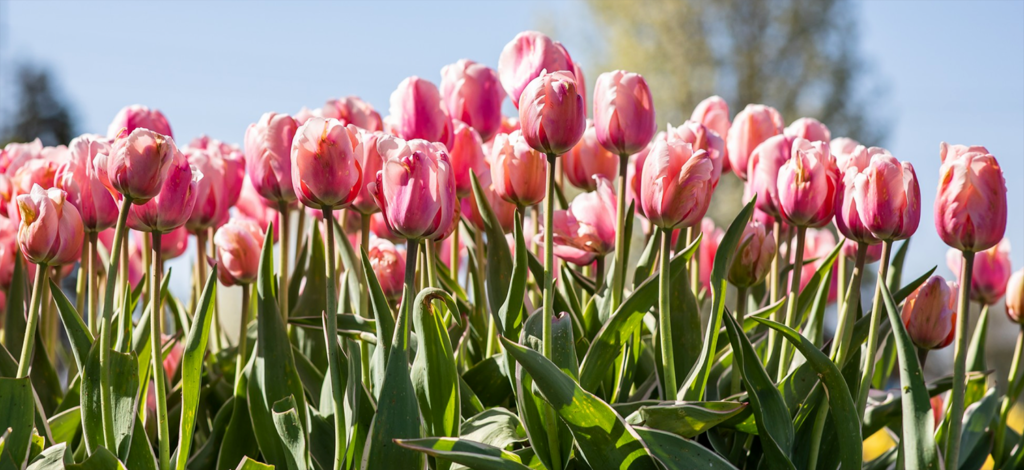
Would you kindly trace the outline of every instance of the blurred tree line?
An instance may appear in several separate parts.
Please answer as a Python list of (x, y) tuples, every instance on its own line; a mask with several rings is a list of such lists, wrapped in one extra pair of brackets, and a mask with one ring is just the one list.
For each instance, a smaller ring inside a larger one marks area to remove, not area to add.
[(49, 71), (45, 68), (28, 64), (19, 64), (13, 78), (15, 82), (4, 93), (13, 93), (16, 97), (13, 110), (4, 113), (3, 125), (0, 129), (0, 148), (11, 142), (27, 142), (39, 137), (45, 146), (66, 145), (76, 136), (73, 116), (70, 107), (60, 96)]

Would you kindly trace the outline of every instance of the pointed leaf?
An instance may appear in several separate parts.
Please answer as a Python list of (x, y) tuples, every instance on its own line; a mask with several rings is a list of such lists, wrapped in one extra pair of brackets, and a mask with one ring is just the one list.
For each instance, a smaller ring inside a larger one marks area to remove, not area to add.
[(429, 288), (420, 292), (413, 306), (413, 322), (418, 335), (416, 356), (411, 369), (411, 378), (425, 424), (425, 430), (428, 435), (439, 437), (457, 437), (459, 433), (460, 417), (460, 404), (459, 375), (449, 336), (443, 320), (439, 316), (441, 312), (430, 304), (435, 300), (443, 300), (450, 310), (456, 308), (454, 299), (441, 289)]
[[(379, 395), (384, 377), (390, 349), (388, 345), (392, 344), (395, 327), (395, 322), (390, 306), (378, 280), (375, 275), (368, 275), (366, 278), (371, 308), (375, 322), (378, 345), (374, 350), (372, 358), (373, 366), (371, 367), (373, 387), (372, 391), (375, 396)], [(374, 273), (366, 249), (362, 249), (362, 270), (367, 273)]]
[(72, 351), (78, 370), (82, 370), (85, 360), (92, 345), (93, 337), (89, 330), (78, 313), (56, 283), (51, 279), (50, 289), (60, 317), (66, 331), (72, 347)]
[(495, 447), (464, 439), (448, 438), (424, 438), (419, 439), (396, 440), (397, 444), (402, 447), (457, 463), (474, 469), (485, 470), (528, 470), (529, 468), (521, 463), (520, 458), (515, 454)]
[(15, 379), (11, 378), (0, 378), (0, 432), (10, 430), (9, 434), (5, 436), (1, 453), (5, 456), (10, 458), (20, 468), (27, 462), (30, 442), (32, 435), (34, 414), (32, 388), (29, 377)]
[(292, 396), (286, 396), (274, 404), (272, 409), (274, 425), (279, 436), (285, 448), (289, 466), (292, 470), (307, 470), (309, 466), (304, 425), (299, 420), (299, 415), (296, 410), (296, 404)]
[(730, 463), (717, 454), (694, 441), (684, 439), (674, 434), (654, 429), (636, 427), (636, 432), (642, 438), (652, 454), (669, 470), (685, 470), (694, 469), (725, 470), (736, 469)]
[(202, 363), (206, 353), (206, 349), (213, 317), (213, 307), (216, 298), (217, 269), (215, 266), (210, 273), (193, 317), (192, 327), (188, 334), (180, 366), (182, 381), (182, 409), (179, 427), (179, 446), (177, 452), (176, 470), (183, 470), (189, 457), (196, 417), (196, 413), (199, 403), (202, 378)]
[(487, 252), (486, 275), (486, 284), (487, 296), (491, 312), (499, 312), (507, 296), (507, 286), (510, 286), (513, 272), (513, 260), (501, 226), (481, 188), (480, 184), (475, 174), (471, 173), (471, 181), (475, 199), (483, 223), (488, 242), (486, 246)]
[(517, 416), (504, 408), (496, 407), (484, 411), (466, 420), (461, 426), (461, 439), (469, 440), (503, 449), (514, 443), (527, 440), (526, 432)]
[(66, 465), (66, 470), (124, 470), (125, 466), (110, 451), (103, 447), (100, 447), (89, 456), (86, 460), (79, 464), (74, 464)]
[(626, 422), (634, 426), (643, 426), (657, 430), (668, 432), (688, 439), (696, 436), (733, 417), (746, 410), (748, 405), (743, 403), (722, 401), (716, 402), (665, 402), (661, 404), (650, 406), (643, 406), (626, 418)]

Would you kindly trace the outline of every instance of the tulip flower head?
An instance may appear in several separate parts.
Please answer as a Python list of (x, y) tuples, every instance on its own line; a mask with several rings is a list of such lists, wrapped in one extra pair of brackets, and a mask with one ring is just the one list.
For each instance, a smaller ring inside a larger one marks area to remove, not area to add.
[(949, 345), (954, 337), (956, 316), (956, 302), (958, 286), (955, 282), (948, 282), (939, 276), (932, 276), (921, 286), (907, 297), (902, 310), (902, 320), (907, 331), (912, 340), (917, 347), (930, 350), (943, 348)]
[[(606, 255), (614, 250), (616, 230), (616, 197), (609, 181), (595, 176), (598, 180), (596, 191), (579, 194), (570, 204), (567, 210), (556, 210), (553, 214), (552, 236), (554, 243), (553, 254), (566, 261), (581, 266), (588, 265), (594, 262), (597, 257)], [(542, 234), (538, 234), (535, 238), (542, 239)]]
[(734, 173), (743, 180), (747, 179), (748, 160), (756, 147), (770, 137), (782, 133), (784, 124), (781, 115), (772, 107), (756, 104), (750, 104), (736, 115), (729, 130), (727, 141), (728, 157), (730, 162), (730, 166)]
[(502, 85), (514, 105), (518, 108), (520, 104), (520, 98), (527, 86), (544, 72), (568, 71), (573, 72), (574, 64), (564, 47), (544, 34), (534, 31), (526, 31), (520, 33), (504, 47), (499, 58), (498, 73)]
[(523, 137), (521, 131), (515, 131), (510, 134), (500, 134), (495, 137), (492, 147), (491, 162), (491, 176), (495, 191), (501, 198), (519, 206), (525, 207), (537, 204), (544, 199), (546, 188), (547, 161), (544, 155), (530, 146)]
[(691, 227), (699, 224), (707, 211), (713, 191), (713, 177), (714, 165), (708, 153), (702, 150), (694, 151), (690, 144), (671, 139), (665, 142), (656, 141), (645, 162), (641, 181), (640, 198), (644, 212), (651, 223), (663, 228)]
[(129, 228), (143, 232), (166, 233), (185, 224), (192, 214), (198, 195), (198, 189), (199, 181), (203, 174), (191, 166), (184, 155), (176, 150), (176, 154), (169, 167), (165, 178), (158, 194), (143, 204), (135, 204), (131, 206), (127, 221)]
[(142, 204), (159, 194), (172, 162), (180, 154), (172, 138), (147, 129), (138, 128), (115, 139), (108, 154), (99, 154), (94, 162), (100, 179), (109, 189), (129, 198), (135, 203)]
[(354, 200), (360, 190), (362, 178), (362, 170), (357, 149), (359, 145), (356, 126), (345, 127), (337, 120), (330, 118), (312, 117), (298, 129), (291, 150), (291, 172), (293, 189), (300, 202), (309, 207), (326, 209), (346, 206)]
[(572, 185), (585, 191), (593, 191), (596, 187), (596, 180), (592, 177), (596, 175), (610, 180), (615, 178), (618, 171), (619, 157), (606, 149), (598, 142), (596, 129), (593, 125), (592, 121), (588, 120), (588, 125), (581, 140), (567, 153), (562, 157), (562, 165), (565, 176)]
[(520, 97), (519, 116), (523, 137), (531, 147), (546, 154), (562, 155), (572, 149), (582, 137), (586, 127), (586, 112), (582, 96), (578, 92), (578, 88), (572, 73), (563, 71), (543, 74), (530, 82)]
[(754, 207), (774, 217), (781, 217), (778, 187), (779, 169), (791, 158), (794, 138), (781, 134), (768, 138), (754, 149), (748, 161), (747, 177), (745, 190), (748, 196), (758, 195)]
[(948, 245), (958, 250), (979, 252), (995, 246), (1004, 236), (1007, 219), (1007, 189), (1001, 168), (995, 158), (982, 146), (949, 145), (943, 142), (940, 147), (941, 160), (940, 177), (934, 208), (935, 225), (941, 239)]
[(831, 134), (828, 128), (819, 121), (813, 118), (804, 117), (798, 119), (785, 128), (783, 132), (784, 134), (795, 138), (798, 137), (811, 141), (818, 141), (831, 142)]
[[(700, 284), (710, 292), (711, 287), (710, 282), (710, 276), (713, 269), (714, 259), (725, 233), (723, 229), (715, 225), (712, 219), (706, 217), (702, 219), (701, 226), (702, 239), (698, 249), (699, 263), (699, 276)], [(673, 234), (672, 246), (676, 246), (679, 236), (682, 235), (682, 231), (675, 231)]]
[(407, 239), (421, 239), (438, 240), (450, 233), (451, 226), (455, 223), (456, 205), (455, 184), (448, 153), (444, 145), (417, 139), (408, 141), (387, 134), (378, 141), (378, 151), (384, 160), (382, 170), (377, 173), (375, 181), (370, 183), (370, 191), (380, 208), (389, 229)]
[(750, 287), (763, 281), (776, 255), (777, 248), (774, 239), (767, 228), (758, 221), (751, 221), (746, 226), (737, 247), (736, 255), (729, 269), (727, 277), (729, 282), (739, 287)]
[(298, 126), (295, 120), (288, 115), (269, 112), (264, 114), (257, 123), (252, 124), (247, 128), (245, 136), (245, 150), (246, 172), (256, 192), (276, 205), (290, 203), (296, 199), (292, 184), (291, 148)]
[[(320, 110), (319, 117), (330, 118), (340, 121), (343, 126), (353, 125), (361, 129), (372, 132), (383, 130), (383, 123), (380, 115), (370, 104), (355, 96), (351, 96), (343, 98), (328, 100)], [(304, 124), (312, 116), (311, 112), (309, 116), (304, 116), (299, 125)], [(299, 120), (297, 115), (295, 120)]]
[(695, 121), (685, 121), (681, 126), (675, 127), (668, 125), (668, 130), (664, 137), (669, 140), (677, 140), (690, 144), (694, 151), (704, 150), (711, 159), (714, 167), (712, 177), (713, 187), (717, 187), (726, 161), (725, 141), (715, 132), (702, 124)]
[(797, 137), (793, 142), (791, 158), (780, 167), (777, 185), (781, 217), (788, 223), (795, 226), (820, 228), (829, 223), (833, 217), (835, 209), (834, 202), (838, 184), (838, 170), (834, 159), (830, 154), (828, 143), (820, 141), (813, 142)]
[(455, 63), (443, 67), (441, 73), (442, 77), (440, 89), (444, 106), (451, 117), (463, 122), (477, 131), (482, 141), (488, 141), (499, 131), (502, 125), (501, 105), (506, 95), (495, 70), (470, 60), (462, 59)]
[(380, 138), (384, 136), (384, 132), (378, 131), (371, 132), (358, 128), (356, 135), (358, 142), (355, 148), (355, 152), (362, 172), (362, 177), (357, 196), (351, 201), (351, 208), (363, 214), (372, 214), (380, 210), (368, 189), (369, 183), (375, 179), (377, 172), (381, 170), (383, 165), (383, 160), (377, 149), (377, 144)]
[(108, 127), (107, 137), (112, 139), (117, 137), (124, 130), (130, 133), (139, 128), (148, 129), (154, 132), (173, 138), (173, 134), (168, 121), (161, 111), (140, 105), (131, 105), (123, 108), (118, 112), (114, 119)]
[[(971, 300), (987, 305), (994, 305), (1007, 291), (1007, 284), (1012, 272), (1010, 257), (1010, 241), (1004, 237), (998, 244), (986, 250), (976, 253), (972, 270), (970, 296)], [(947, 253), (947, 265), (955, 274), (960, 275), (962, 263), (962, 253), (955, 249), (950, 249)]]
[[(855, 176), (853, 194), (863, 227), (870, 231), (875, 238), (883, 240), (898, 240), (908, 238), (916, 232), (920, 219), (920, 190), (913, 167), (909, 162), (900, 162), (882, 148), (871, 148), (866, 151), (872, 156), (867, 167)], [(852, 170), (848, 169), (847, 174)]]
[(454, 143), (449, 154), (454, 175), (457, 195), (460, 199), (469, 195), (472, 191), (470, 174), (479, 174), (487, 168), (481, 138), (475, 129), (460, 121), (455, 121), (455, 131)]
[(367, 253), (373, 272), (381, 286), (382, 291), (387, 298), (393, 301), (401, 297), (404, 285), (406, 258), (406, 251), (396, 246), (386, 239), (374, 238), (371, 242)]
[(867, 153), (867, 148), (856, 141), (846, 137), (834, 138), (830, 143), (830, 150), (836, 160), (840, 174), (845, 174), (846, 170), (852, 166), (859, 172), (866, 168), (870, 162), (871, 155)]
[(390, 114), (389, 118), (393, 128), (391, 133), (405, 140), (419, 139), (443, 144), (447, 149), (452, 149), (454, 132), (452, 121), (441, 102), (441, 96), (436, 86), (429, 81), (415, 76), (411, 76), (402, 81), (391, 95), (390, 100)]
[(244, 161), (239, 151), (233, 151), (226, 154), (214, 147), (203, 149), (189, 146), (183, 152), (188, 163), (202, 174), (202, 178), (198, 180), (196, 202), (192, 212), (186, 224), (188, 231), (194, 233), (211, 228), (227, 220), (230, 208), (237, 203), (241, 190), (242, 179), (244, 175)]
[[(513, 231), (516, 205), (503, 199), (495, 190), (490, 170), (486, 170), (479, 174), (478, 181), (487, 203), (498, 220), (503, 231), (507, 233)], [(468, 197), (461, 200), (462, 212), (471, 223), (479, 230), (484, 230), (484, 224), (475, 194), (471, 192)]]
[[(722, 98), (716, 95), (705, 99), (699, 103), (692, 113), (690, 120), (700, 123), (716, 133), (723, 140), (727, 138), (731, 125), (729, 118), (729, 108), (727, 102)], [(728, 165), (728, 159), (723, 156), (724, 160), (724, 164)]]
[(41, 266), (60, 266), (73, 263), (80, 258), (84, 235), (81, 218), (76, 208), (66, 202), (66, 193), (58, 188), (44, 189), (36, 184), (28, 194), (18, 195), (17, 202), (21, 221), (18, 229), (17, 240), (23, 254), (32, 262)]
[(239, 284), (249, 284), (255, 281), (258, 273), (260, 254), (264, 240), (263, 231), (255, 221), (242, 218), (232, 218), (224, 225), (217, 229), (213, 239), (218, 267), (218, 278), (223, 285), (228, 286)]
[(615, 155), (631, 155), (643, 149), (655, 134), (657, 125), (653, 101), (649, 87), (641, 75), (620, 70), (599, 75), (594, 92), (594, 125), (598, 142)]
[(1018, 324), (1024, 322), (1024, 269), (1020, 269), (1012, 274), (1007, 283), (1005, 302), (1005, 310), (1010, 320)]

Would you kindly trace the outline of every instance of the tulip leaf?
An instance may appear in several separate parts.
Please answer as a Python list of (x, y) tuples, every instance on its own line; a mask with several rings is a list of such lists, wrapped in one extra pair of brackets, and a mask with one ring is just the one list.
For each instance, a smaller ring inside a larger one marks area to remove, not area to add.
[(417, 335), (417, 352), (410, 372), (412, 382), (424, 421), (426, 434), (439, 437), (455, 437), (459, 436), (460, 414), (460, 398), (459, 375), (450, 339), (439, 310), (434, 308), (431, 302), (435, 300), (443, 300), (453, 312), (456, 308), (454, 299), (443, 290), (429, 287), (420, 292), (413, 305), (413, 322)]
[(224, 441), (224, 437), (232, 414), (236, 397), (232, 396), (225, 401), (217, 410), (212, 422), (210, 430), (210, 434), (207, 439), (193, 454), (188, 460), (188, 468), (216, 468), (217, 453), (222, 446)]
[(485, 407), (497, 406), (505, 402), (512, 392), (511, 387), (510, 375), (503, 355), (496, 355), (487, 358), (477, 363), (462, 375), (463, 379)]
[[(376, 324), (375, 320), (362, 317), (358, 315), (347, 313), (339, 313), (337, 317), (339, 334), (343, 334), (347, 332), (356, 333), (363, 333), (376, 334)], [(309, 329), (322, 330), (322, 318), (319, 316), (299, 316), (289, 318), (288, 323), (290, 324)]]
[(989, 427), (998, 413), (1001, 399), (995, 387), (990, 387), (982, 399), (967, 407), (963, 420), (964, 425), (962, 430), (958, 469), (980, 469), (992, 449), (992, 432)]
[[(496, 323), (499, 329), (499, 333), (508, 338), (518, 338), (524, 320), (523, 307), (528, 271), (527, 266), (528, 262), (527, 255), (528, 251), (522, 230), (521, 218), (516, 216), (514, 225), (515, 249), (515, 256), (512, 262), (511, 278), (508, 285), (508, 291), (505, 295), (503, 302), (496, 312)], [(504, 237), (498, 243), (504, 245)]]
[(527, 440), (526, 432), (517, 416), (504, 408), (496, 407), (481, 412), (471, 417), (462, 423), (460, 433), (462, 439), (492, 446), (503, 449), (514, 443)]
[(66, 331), (72, 347), (72, 352), (78, 369), (82, 370), (85, 360), (92, 345), (93, 337), (88, 328), (83, 321), (81, 317), (56, 283), (51, 278), (50, 283), (50, 289), (60, 317)]
[(31, 461), (26, 470), (63, 470), (65, 467), (65, 463), (71, 463), (67, 451), (67, 444), (62, 442), (45, 449)]
[(701, 401), (704, 397), (706, 385), (712, 367), (724, 310), (727, 281), (726, 276), (736, 254), (738, 245), (748, 222), (752, 216), (756, 199), (756, 194), (740, 212), (730, 225), (722, 239), (716, 252), (710, 278), (712, 297), (712, 304), (711, 315), (700, 355), (689, 374), (684, 381), (681, 389), (677, 395), (677, 399), (688, 401)]
[(158, 470), (157, 458), (151, 446), (143, 424), (140, 418), (136, 415), (132, 433), (131, 444), (126, 461), (126, 468), (130, 468), (133, 470)]
[(687, 470), (697, 468), (715, 470), (725, 470), (736, 469), (733, 465), (717, 454), (694, 441), (685, 439), (669, 432), (641, 427), (634, 427), (635, 431), (643, 440), (652, 455), (669, 470)]
[[(125, 354), (115, 351), (110, 351), (110, 390), (113, 409), (115, 443), (111, 447), (116, 450), (118, 455), (123, 457), (128, 455), (135, 422), (139, 389), (138, 360), (134, 352)], [(81, 388), (82, 417), (84, 437), (89, 454), (104, 446), (102, 415), (100, 403), (101, 386), (100, 381), (100, 344), (95, 342), (86, 361)]]
[(904, 396), (902, 403), (902, 444), (906, 468), (923, 469), (927, 468), (936, 469), (940, 468), (940, 461), (933, 437), (934, 422), (929, 393), (924, 381), (923, 372), (917, 358), (915, 348), (904, 326), (895, 302), (888, 289), (882, 285), (882, 298), (888, 314), (896, 346), (900, 372), (901, 389)]
[[(54, 442), (47, 420), (45, 412), (37, 394), (33, 391), (33, 399), (35, 411), (35, 425), (38, 432), (42, 433), (47, 442)], [(0, 343), (0, 377), (15, 378), (17, 374), (18, 364), (8, 350)], [(69, 387), (67, 395), (55, 412), (63, 411), (63, 406), (67, 405), (68, 407), (77, 406), (77, 402), (78, 395), (75, 391), (78, 382), (77, 377)]]
[(21, 256), (14, 256), (14, 265), (12, 273), (11, 285), (7, 290), (6, 310), (4, 318), (3, 343), (8, 350), (20, 353), (25, 335), (26, 321), (26, 287), (25, 270)]
[[(327, 277), (326, 258), (323, 238), (320, 234), (319, 225), (315, 222), (312, 226), (312, 242), (309, 248), (309, 257), (304, 276), (304, 286), (299, 296), (290, 296), (289, 299), (294, 299), (295, 305), (288, 317), (294, 316), (308, 315), (320, 318), (320, 313), (325, 311), (327, 302), (327, 288), (328, 282)], [(300, 284), (298, 279), (290, 281), (289, 287)], [(296, 270), (300, 269), (302, 265), (297, 265)]]
[(69, 464), (64, 467), (68, 470), (124, 470), (125, 466), (117, 457), (104, 447), (99, 447), (84, 461), (79, 464)]
[(660, 227), (655, 226), (652, 234), (640, 257), (635, 269), (632, 284), (634, 291), (644, 281), (655, 272), (656, 260), (659, 253), (660, 240), (664, 232)]
[[(378, 280), (375, 275), (367, 275), (366, 279), (369, 292), (370, 306), (374, 316), (378, 346), (374, 350), (372, 358), (373, 366), (371, 367), (373, 387), (372, 391), (375, 397), (379, 395), (383, 382), (389, 355), (391, 348), (387, 346), (392, 344), (396, 325), (390, 306)], [(369, 274), (373, 272), (365, 247), (361, 252), (363, 271)]]
[(486, 246), (487, 252), (486, 275), (486, 283), (487, 297), (491, 312), (496, 313), (500, 311), (508, 293), (506, 286), (511, 286), (512, 277), (514, 272), (513, 261), (508, 245), (504, 242), (505, 236), (500, 224), (489, 203), (475, 174), (471, 172), (470, 176), (473, 191), (488, 242)]
[[(253, 349), (248, 361), (235, 386), (234, 398), (231, 402), (231, 415), (224, 433), (223, 442), (217, 452), (217, 469), (229, 468), (235, 462), (241, 460), (244, 456), (258, 457), (259, 451), (259, 446), (254, 432), (248, 404), (248, 383), (256, 353)], [(227, 402), (224, 406), (228, 406)]]
[[(685, 377), (691, 370), (700, 357), (702, 349), (701, 324), (701, 316), (700, 307), (690, 285), (689, 271), (685, 269), (681, 274), (672, 278), (670, 283), (672, 287), (668, 293), (670, 304), (669, 314), (672, 322), (672, 340), (675, 347), (675, 357), (674, 361), (676, 377)], [(655, 339), (653, 350), (654, 356), (654, 364), (659, 375), (663, 374), (660, 343), (660, 334)], [(698, 250), (703, 239), (703, 233), (698, 232), (697, 237), (690, 243)], [(666, 400), (671, 400), (675, 398), (675, 391), (665, 394)]]
[(902, 282), (902, 277), (905, 261), (909, 248), (911, 239), (907, 238), (900, 246), (897, 250), (892, 259), (889, 266), (886, 284), (890, 291), (897, 290)]
[(293, 470), (309, 470), (309, 465), (305, 431), (303, 423), (299, 421), (299, 416), (293, 396), (286, 396), (273, 404), (272, 410), (274, 426), (286, 451), (286, 456), (289, 468)]
[(627, 417), (626, 422), (634, 426), (642, 426), (672, 433), (687, 439), (695, 437), (713, 427), (732, 418), (747, 409), (748, 404), (726, 401), (714, 402), (666, 402), (656, 405), (642, 406)]
[[(357, 468), (361, 460), (370, 426), (375, 413), (374, 404), (370, 394), (362, 382), (362, 364), (359, 347), (355, 341), (346, 341), (349, 357), (348, 385), (346, 389), (345, 418), (349, 436), (349, 442), (346, 448), (346, 463), (349, 468)], [(325, 406), (332, 405), (331, 400), (327, 399), (332, 393), (328, 390), (321, 390), (321, 396), (325, 398), (320, 402)], [(325, 418), (334, 414), (332, 409), (330, 413), (324, 413), (322, 408), (321, 415)], [(330, 381), (325, 381), (324, 389), (331, 387)]]
[(81, 409), (78, 405), (53, 415), (49, 420), (49, 425), (53, 435), (54, 443), (63, 443), (72, 441), (76, 435), (81, 425)]
[(611, 406), (585, 390), (557, 366), (538, 352), (511, 342), (504, 338), (499, 338), (505, 348), (534, 379), (534, 383), (541, 395), (555, 410), (559, 416), (568, 426), (584, 459), (592, 467), (603, 468), (656, 469), (657, 465), (638, 434), (617, 414)]
[(249, 457), (244, 457), (238, 465), (235, 470), (274, 470), (275, 466), (266, 464), (256, 461)]
[(27, 460), (32, 436), (34, 415), (32, 386), (28, 377), (22, 378), (0, 378), (0, 430), (10, 430), (3, 440), (3, 447), (0, 454), (14, 462), (17, 468), (21, 468)]
[(472, 441), (467, 439), (447, 438), (431, 438), (396, 440), (397, 444), (402, 447), (457, 463), (473, 469), (486, 470), (527, 470), (531, 468), (522, 464), (520, 457), (515, 454), (493, 446)]
[[(806, 335), (814, 345), (820, 348), (823, 342), (824, 322), (824, 317), (832, 282), (833, 266), (841, 251), (842, 243), (839, 243), (821, 262), (819, 267), (801, 292), (798, 301), (798, 324), (802, 324), (807, 321)], [(787, 349), (791, 355), (793, 350)]]
[(182, 395), (182, 408), (179, 426), (179, 444), (175, 469), (183, 470), (189, 457), (199, 400), (203, 372), (202, 365), (205, 354), (213, 316), (213, 305), (216, 299), (217, 269), (215, 266), (210, 273), (199, 301), (185, 345), (180, 366), (182, 379), (181, 391)]

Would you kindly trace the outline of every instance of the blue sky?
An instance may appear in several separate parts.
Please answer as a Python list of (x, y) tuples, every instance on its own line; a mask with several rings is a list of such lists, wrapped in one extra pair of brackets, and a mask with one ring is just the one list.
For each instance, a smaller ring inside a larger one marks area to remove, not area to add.
[[(240, 2), (157, 2), (0, 1), (0, 105), (10, 106), (9, 73), (15, 61), (34, 61), (55, 71), (63, 94), (72, 101), (82, 130), (103, 133), (119, 107), (136, 102), (164, 110), (179, 141), (205, 133), (226, 141), (241, 142), (246, 126), (266, 111), (294, 113), (302, 106), (318, 107), (329, 97), (358, 94), (387, 115), (388, 95), (403, 78), (416, 74), (438, 83), (440, 67), (466, 57), (495, 67), (502, 47), (518, 32), (561, 18), (571, 20), (582, 5), (568, 1), (557, 4), (552, 17), (550, 3), (538, 2)], [(1007, 234), (1014, 246), (1014, 268), (1024, 265), (1024, 111), (1024, 1), (951, 1), (932, 3), (905, 1), (859, 2), (861, 53), (887, 88), (880, 117), (893, 125), (887, 146), (896, 157), (913, 163), (920, 179), (925, 207), (908, 266), (909, 273), (919, 273), (939, 263), (939, 274), (950, 275), (944, 263), (945, 247), (935, 234), (931, 209), (938, 177), (939, 141), (985, 145), (1002, 163), (1008, 184), (1011, 216)], [(565, 37), (570, 52), (577, 45)], [(588, 77), (601, 71), (587, 70)]]

